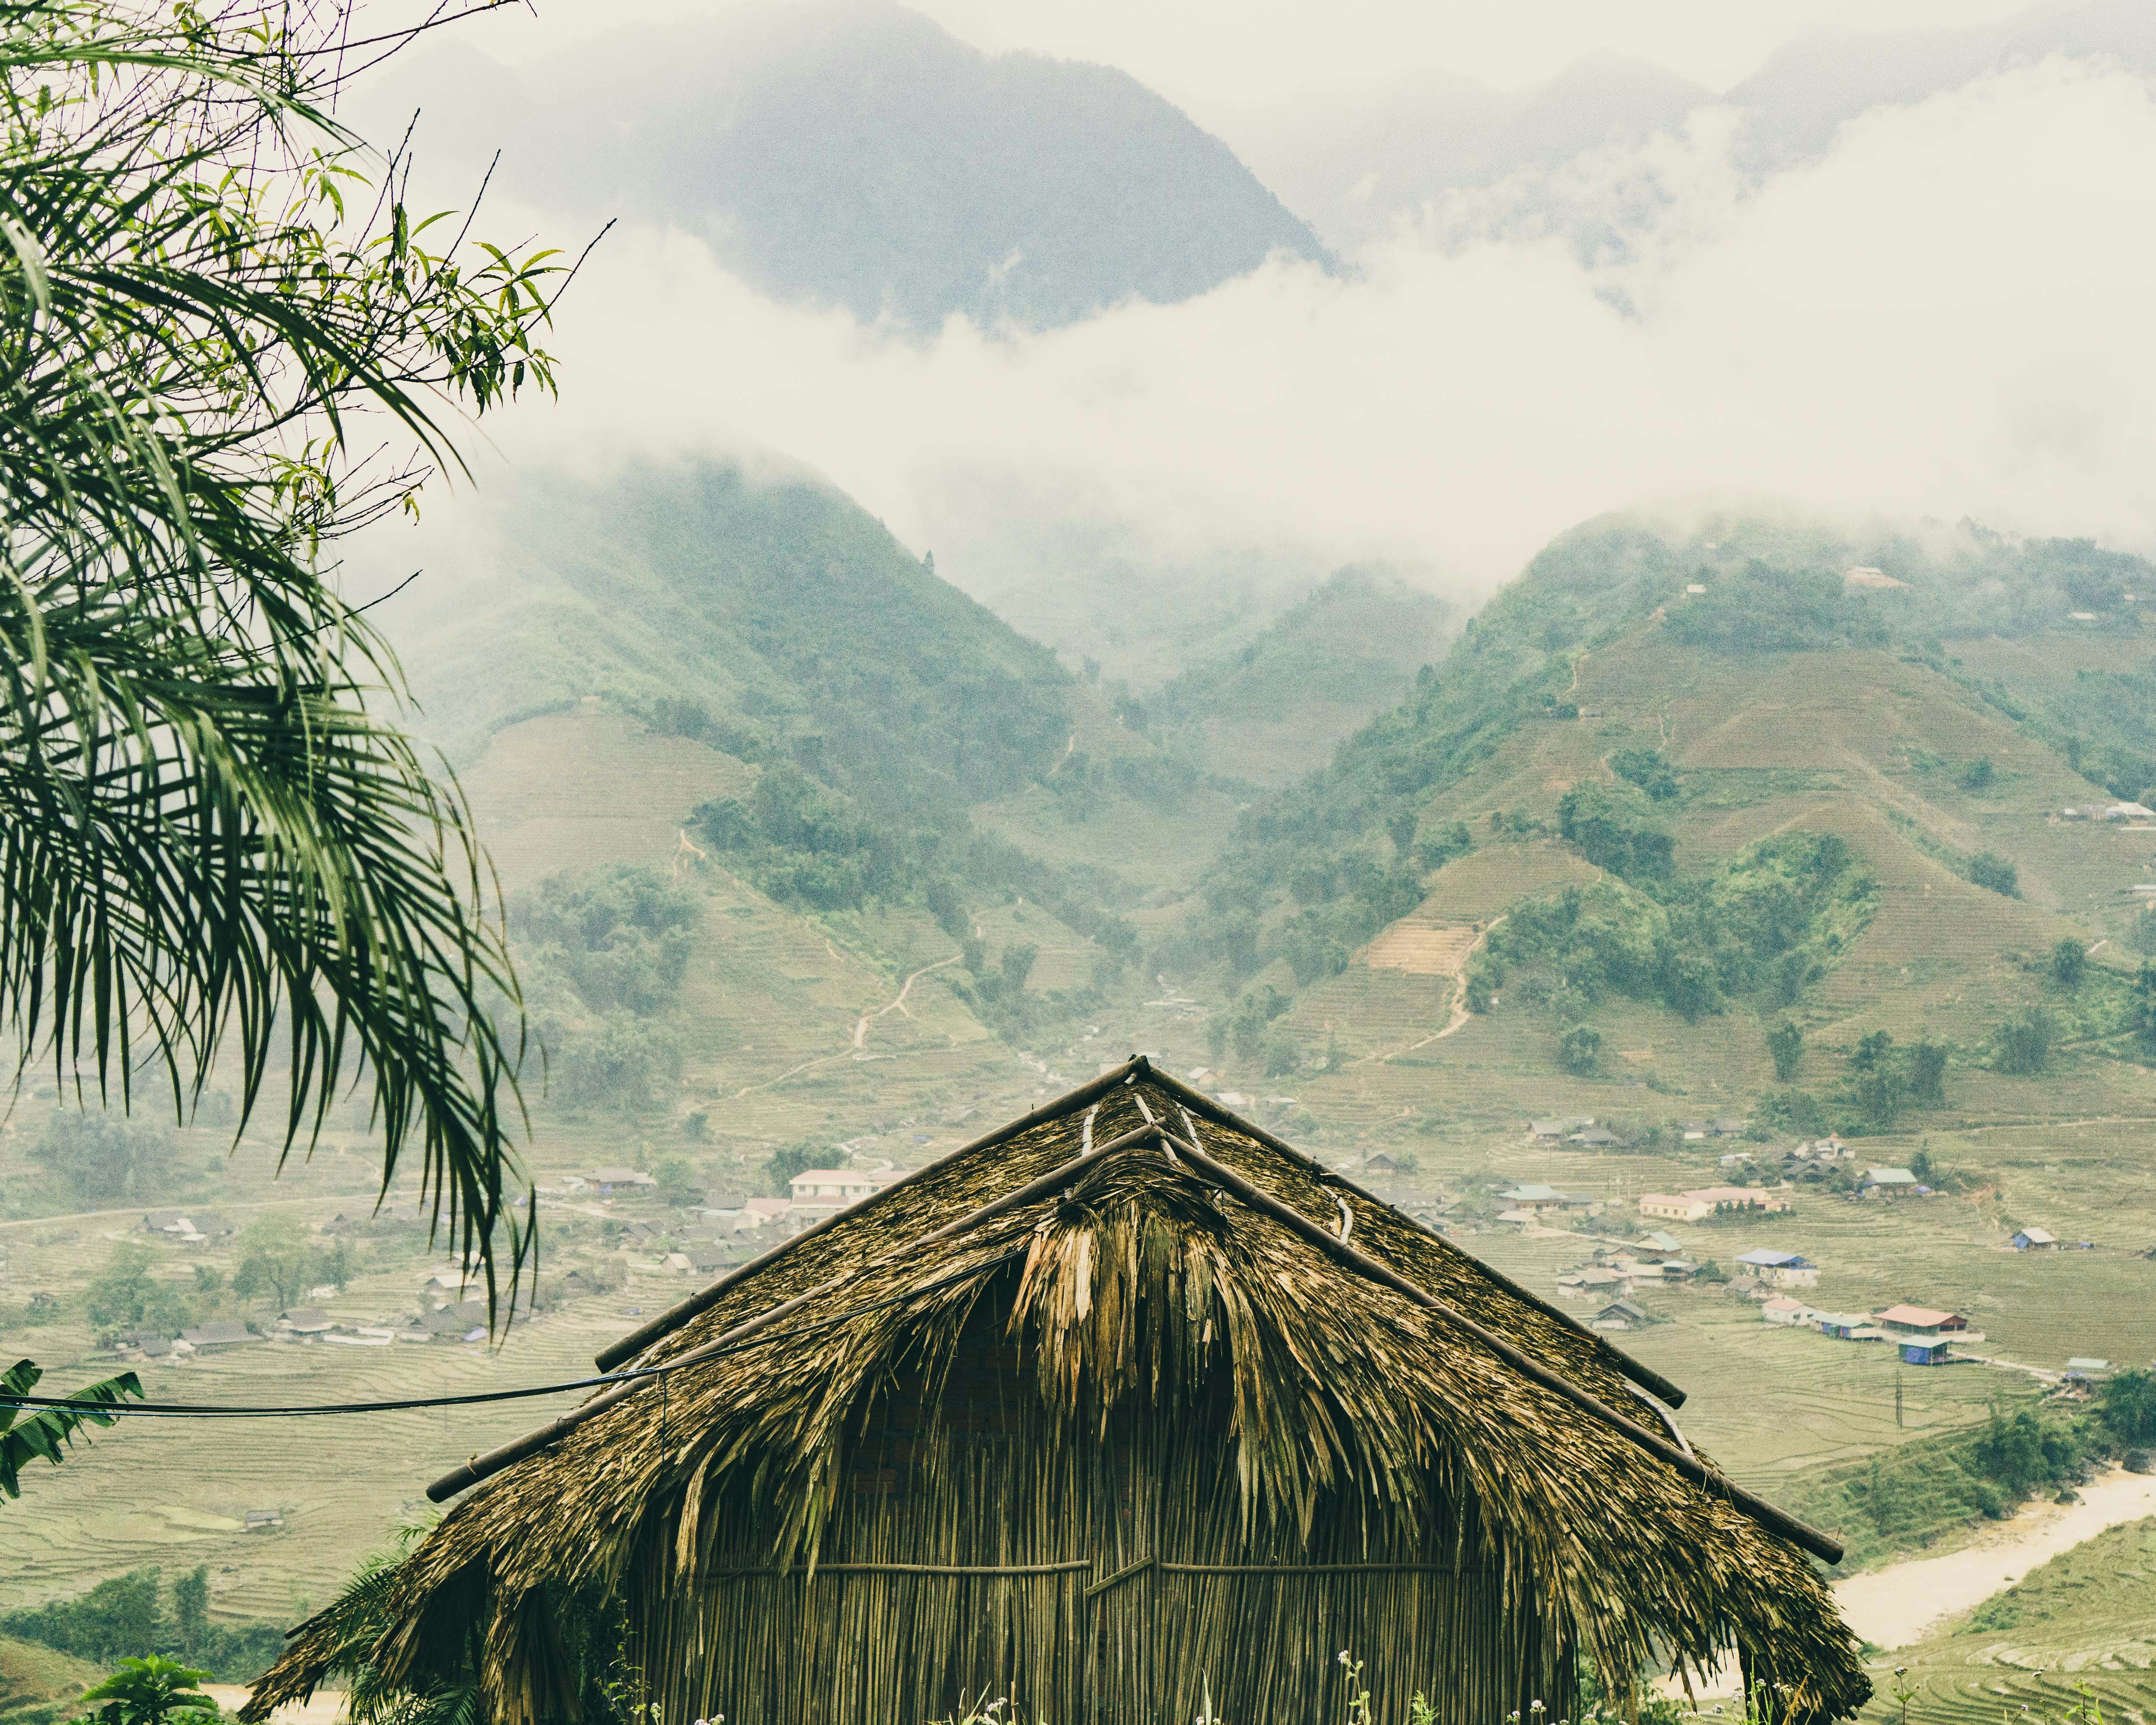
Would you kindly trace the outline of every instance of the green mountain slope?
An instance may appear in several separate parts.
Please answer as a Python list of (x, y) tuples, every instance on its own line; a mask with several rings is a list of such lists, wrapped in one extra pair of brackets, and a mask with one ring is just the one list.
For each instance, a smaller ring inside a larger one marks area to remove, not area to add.
[[(2143, 705), (2130, 698), (2156, 652), (2138, 603), (2156, 571), (2076, 541), (2021, 546), (1969, 528), (1923, 540), (1888, 530), (1853, 539), (1807, 522), (1720, 520), (1683, 536), (1616, 517), (1559, 539), (1484, 611), (1408, 701), (1352, 737), (1327, 768), (1249, 811), (1166, 952), (1214, 971), (1239, 1000), (1209, 1050), (1236, 1071), (1303, 1071), (1307, 1105), (1323, 1096), (1372, 1122), (1436, 1090), (1460, 1118), (1622, 1107), (1645, 1122), (1737, 1106), (1800, 1129), (1874, 1130), (1942, 1116), (2147, 1106), (2152, 1006), (2132, 943), (2149, 839), (2128, 824), (2057, 818), (2139, 782)], [(1764, 1033), (1786, 1017), (1805, 1039), (1789, 1077), (1777, 1078)], [(1868, 1086), (1857, 1045), (1880, 1032), (1895, 1046)], [(1313, 1074), (1306, 1062), (1328, 1046), (1354, 1076)], [(2053, 953), (2064, 940), (2093, 954), (2077, 968)]]

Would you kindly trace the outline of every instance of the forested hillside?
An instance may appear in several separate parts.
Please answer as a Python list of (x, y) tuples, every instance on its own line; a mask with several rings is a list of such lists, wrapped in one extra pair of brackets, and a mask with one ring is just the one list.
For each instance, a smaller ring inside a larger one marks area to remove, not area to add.
[[(1216, 973), (1233, 996), (1209, 1046), (1234, 1070), (1302, 1071), (1320, 1096), (1336, 1087), (1308, 1065), (1319, 1057), (1481, 1076), (1445, 1088), (1455, 1106), (1524, 1108), (1520, 1084), (1654, 1116), (1653, 1091), (1732, 1097), (1803, 1129), (1880, 1130), (1933, 1108), (2027, 1105), (2012, 1080), (2073, 1069), (2096, 1086), (2134, 1091), (2156, 1040), (2156, 975), (2138, 968), (2156, 935), (2129, 889), (2147, 870), (2145, 824), (2061, 815), (2156, 788), (2145, 689), (2156, 633), (2143, 619), (2156, 568), (2082, 541), (2013, 542), (1967, 524), (1953, 531), (1848, 532), (1801, 520), (1719, 519), (1686, 532), (1620, 516), (1591, 523), (1556, 542), (1481, 614), (1406, 702), (1350, 738), (1328, 767), (1251, 808), (1161, 949), (1167, 962)], [(1355, 1086), (1368, 1098), (1412, 1087), (1363, 1070)]]

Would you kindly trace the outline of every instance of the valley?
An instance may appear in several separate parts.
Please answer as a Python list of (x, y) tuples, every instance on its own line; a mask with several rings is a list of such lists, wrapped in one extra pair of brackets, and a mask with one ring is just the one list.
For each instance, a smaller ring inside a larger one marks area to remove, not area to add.
[[(1736, 1478), (1835, 1532), (1862, 1574), (1969, 1548), (1991, 1528), (1964, 1451), (2001, 1417), (2068, 1418), (2067, 1360), (2143, 1364), (2156, 1274), (2143, 1194), (2156, 1089), (2135, 1001), (2150, 924), (2130, 889), (2156, 868), (2156, 822), (2064, 818), (2126, 794), (2092, 777), (2116, 742), (2073, 740), (2073, 698), (2091, 675), (2138, 675), (2154, 650), (2128, 609), (2093, 631), (2040, 622), (2010, 637), (1948, 638), (1844, 590), (1836, 569), (1866, 548), (1813, 544), (1816, 639), (1757, 647), (1683, 629), (1686, 578), (1760, 582), (1758, 566), (1612, 521), (1561, 541), (1451, 640), (1434, 609), (1362, 575), (1312, 584), (1237, 648), (1143, 691), (1063, 664), (940, 583), (836, 498), (704, 475), (687, 506), (644, 480), (639, 519), (671, 525), (597, 562), (489, 574), (461, 627), (429, 631), (412, 665), (496, 868), (547, 1067), (527, 1072), (546, 1303), (506, 1338), (347, 1348), (277, 1341), (144, 1370), (152, 1395), (197, 1401), (358, 1399), (574, 1380), (603, 1342), (703, 1280), (690, 1259), (749, 1250), (717, 1215), (804, 1164), (910, 1169), (1140, 1050), (1414, 1212), (1537, 1292), (1642, 1236), (1641, 1194), (1778, 1179), (1786, 1146), (1835, 1129), (1860, 1167), (1927, 1167), (1931, 1195), (1885, 1202), (1844, 1179), (1791, 1187), (1788, 1213), (1661, 1224), (1683, 1260), (1725, 1273), (1747, 1250), (1795, 1250), (1820, 1267), (1811, 1305), (1864, 1312), (1904, 1301), (1965, 1313), (1989, 1363), (1910, 1368), (1891, 1348), (1763, 1324), (1759, 1301), (1724, 1279), (1626, 1289), (1638, 1317), (1622, 1345), (1688, 1389), (1686, 1435)], [(432, 1472), (531, 1425), (535, 1407), (515, 1404), (295, 1426), (290, 1443), (223, 1447), (192, 1423), (136, 1421), (38, 1480), (35, 1531), (0, 1587), (0, 1611), (141, 1567), (208, 1567), (219, 1620), (290, 1620), (410, 1517)], [(338, 1324), (393, 1327), (425, 1309), (422, 1273), (444, 1255), (415, 1223), (373, 1224), (372, 1135), (359, 1115), (275, 1181), (262, 1137), (181, 1132), (165, 1201), (359, 1230), (348, 1279), (318, 1300)], [(0, 1329), (64, 1383), (105, 1369), (92, 1286), (143, 1211), (69, 1201), (36, 1154), (55, 1095), (33, 1087), (0, 1138), (12, 1219), (0, 1226)], [(887, 583), (872, 626), (850, 599), (744, 611), (769, 534), (818, 518), (833, 592)], [(1920, 1648), (1930, 1719), (1964, 1717), (1972, 1631), (1944, 1626)], [(187, 1248), (152, 1243), (151, 1274), (184, 1301), (243, 1254), (239, 1235)], [(994, 687), (1010, 721), (976, 752), (950, 749), (945, 715)], [(1527, 1229), (1500, 1219), (1504, 1189), (1533, 1181), (1578, 1195), (1582, 1208)], [(2037, 1014), (2049, 1028), (2039, 1070), (2010, 1070), (2000, 1028)], [(603, 1166), (650, 1170), (661, 1185), (599, 1198), (578, 1183)], [(1943, 1048), (1933, 1093), (1864, 1081)], [(1599, 1123), (1600, 1144), (1532, 1137), (1543, 1117)], [(664, 547), (707, 510), (696, 578)], [(2134, 1532), (2118, 1527), (2051, 1560), (2085, 1567)], [(2082, 1250), (2018, 1253), (2009, 1237), (2035, 1224)], [(1788, 1023), (1801, 1050), (1779, 1075), (1766, 1034)], [(2010, 892), (1971, 880), (1975, 857), (2009, 869)], [(2084, 949), (2071, 987), (2054, 973), (2061, 941)], [(1732, 1117), (1729, 1136), (1689, 1137), (1686, 1121)], [(2040, 590), (2041, 552), (2007, 572)], [(1269, 737), (1304, 737), (1268, 772)]]

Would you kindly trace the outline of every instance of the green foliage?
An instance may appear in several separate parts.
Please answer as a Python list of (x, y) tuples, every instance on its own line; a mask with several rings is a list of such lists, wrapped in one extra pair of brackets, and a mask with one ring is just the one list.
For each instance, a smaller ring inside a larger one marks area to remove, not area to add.
[(2058, 1026), (2051, 1014), (2040, 1007), (2030, 1007), (2011, 1017), (1999, 1026), (1995, 1037), (1994, 1066), (2002, 1072), (2025, 1076), (2041, 1074), (2047, 1070)]
[(1722, 1010), (1727, 999), (1772, 988), (1786, 956), (1837, 951), (1869, 917), (1875, 889), (1835, 835), (1790, 834), (1757, 845), (1707, 880), (1666, 889), (1661, 899), (1614, 879), (1517, 904), (1468, 968), (1471, 987), (1481, 978), (1483, 999), (1511, 973), (1515, 978), (1512, 998), (1571, 1018), (1609, 993), (1660, 1002), (1691, 1020)]
[(1829, 1117), (1818, 1099), (1810, 1092), (1793, 1088), (1771, 1092), (1763, 1098), (1762, 1112), (1774, 1127), (1803, 1137), (1816, 1137), (1829, 1131)]
[(2156, 1445), (2156, 1369), (2137, 1368), (2121, 1370), (2104, 1384), (2097, 1417), (2112, 1441), (2122, 1448)]
[[(22, 1359), (0, 1376), (0, 1492), (10, 1500), (20, 1497), (20, 1470), (32, 1460), (42, 1459), (56, 1466), (61, 1463), (63, 1451), (87, 1425), (109, 1426), (115, 1423), (113, 1415), (100, 1410), (119, 1404), (125, 1397), (143, 1398), (143, 1389), (135, 1373), (125, 1373), (71, 1392), (67, 1399), (74, 1406), (26, 1410), (7, 1404), (13, 1399), (31, 1396), (44, 1374), (33, 1361)], [(0, 1630), (18, 1634), (3, 1620)]]
[(2071, 991), (2080, 986), (2087, 965), (2087, 948), (2082, 942), (2070, 937), (2061, 939), (2055, 944), (2050, 955), (2050, 969), (2052, 980), (2061, 988)]
[(120, 1243), (102, 1270), (92, 1278), (85, 1293), (85, 1312), (101, 1341), (108, 1342), (122, 1335), (142, 1331), (172, 1337), (187, 1322), (190, 1314), (187, 1301), (179, 1291), (152, 1275), (159, 1255), (143, 1243), (131, 1240)]
[(1766, 1034), (1766, 1045), (1779, 1082), (1788, 1084), (1796, 1077), (1801, 1063), (1804, 1040), (1802, 1028), (1792, 1020), (1784, 1018), (1769, 1028)]
[(1864, 601), (1847, 593), (1839, 576), (1819, 571), (1777, 568), (1755, 557), (1740, 572), (1709, 581), (1707, 592), (1671, 608), (1666, 627), (1673, 640), (1732, 655), (1884, 644), (1887, 634)]
[(29, 1153), (63, 1178), (76, 1199), (85, 1206), (152, 1201), (172, 1189), (180, 1178), (173, 1162), (174, 1134), (162, 1122), (131, 1119), (121, 1113), (63, 1108), (51, 1115)]
[(2145, 1056), (2156, 1057), (2156, 966), (2144, 961), (2137, 973), (2128, 1007), (2128, 1024), (2138, 1050)]
[(1435, 829), (1416, 841), (1414, 852), (1415, 862), (1424, 870), (1435, 870), (1472, 850), (1472, 834), (1465, 822), (1455, 821)]
[(761, 1172), (767, 1195), (782, 1198), (790, 1196), (792, 1178), (819, 1164), (824, 1153), (821, 1146), (807, 1140), (795, 1144), (779, 1147), (763, 1164)]
[(1893, 1041), (1891, 1033), (1881, 1030), (1866, 1034), (1860, 1038), (1851, 1057), (1851, 1063), (1856, 1071), (1868, 1073), (1880, 1069), (1889, 1058)]
[(146, 1656), (122, 1658), (117, 1670), (83, 1694), (89, 1710), (83, 1717), (100, 1725), (166, 1725), (167, 1720), (207, 1712), (213, 1719), (220, 1711), (214, 1698), (200, 1693), (196, 1686), (209, 1679), (211, 1674), (152, 1654)]
[(2080, 1477), (2090, 1450), (2086, 1435), (2076, 1425), (2046, 1420), (2026, 1406), (2010, 1412), (1994, 1405), (1986, 1425), (1975, 1435), (1969, 1454), (1978, 1471), (2019, 1498), (2036, 1489)]
[(1576, 845), (1589, 861), (1635, 883), (1668, 879), (1674, 868), (1674, 844), (1670, 834), (1654, 824), (1647, 811), (1647, 798), (1630, 786), (1610, 787), (1590, 782), (1568, 790), (1557, 806), (1560, 835)]
[(1994, 783), (1996, 777), (1994, 764), (1989, 757), (1980, 757), (1969, 762), (1957, 776), (1957, 783), (1963, 790), (1973, 793), (1989, 788)]
[(1661, 750), (1636, 747), (1618, 751), (1609, 757), (1609, 765), (1619, 776), (1640, 789), (1653, 801), (1673, 800), (1679, 793), (1679, 785)]
[(325, 1243), (291, 1217), (272, 1211), (249, 1221), (239, 1236), (239, 1258), (230, 1282), (233, 1293), (242, 1301), (267, 1300), (280, 1310), (298, 1304), (315, 1285), (326, 1283), (341, 1288), (353, 1274), (351, 1249), (341, 1237)]
[(1986, 850), (1972, 855), (1966, 863), (1967, 876), (1972, 883), (2009, 897), (2019, 897), (2018, 871), (2014, 863), (1994, 852)]
[(208, 1568), (203, 1565), (175, 1578), (166, 1597), (157, 1568), (141, 1568), (99, 1583), (82, 1595), (0, 1615), (0, 1632), (101, 1664), (120, 1660), (130, 1649), (172, 1656), (232, 1682), (249, 1682), (267, 1668), (284, 1645), (282, 1630), (270, 1623), (213, 1623), (208, 1617)]
[(1558, 1048), (1560, 1063), (1566, 1070), (1578, 1076), (1592, 1074), (1598, 1064), (1603, 1040), (1599, 1032), (1587, 1025), (1574, 1025), (1563, 1031), (1559, 1039)]
[(653, 868), (617, 863), (578, 877), (558, 873), (511, 901), (509, 911), (511, 937), (538, 962), (558, 966), (588, 1007), (600, 1010), (619, 1006), (647, 1016), (674, 1004), (685, 975), (705, 903), (701, 891)]
[(1906, 1051), (1907, 1089), (1911, 1099), (1920, 1106), (1937, 1108), (1944, 1105), (1943, 1081), (1948, 1061), (1948, 1052), (1945, 1046), (1925, 1040), (1912, 1045)]
[(270, 29), (258, 11), (57, 0), (0, 15), (1, 146), (0, 364), (0, 489), (9, 513), (0, 559), (0, 845), (8, 855), (8, 903), (0, 920), (0, 1020), (31, 1057), (93, 1055), (100, 1081), (160, 1070), (182, 1112), (223, 1056), (245, 1075), (241, 1112), (251, 1116), (273, 1059), (300, 1088), (279, 1101), (289, 1148), (358, 1076), (376, 1096), (389, 1170), (408, 1147), (490, 1266), (497, 1225), (515, 1227), (503, 1192), (516, 1059), (490, 1009), (516, 991), (496, 929), (480, 914), (480, 855), (460, 804), (381, 711), (396, 662), (372, 622), (344, 598), (324, 545), (413, 502), (433, 462), (455, 459), (438, 418), (553, 386), (553, 362), (539, 345), (561, 271), (550, 254), (464, 246), (461, 229), (407, 211), (396, 162), (371, 193), (362, 145), (332, 118), (341, 9), (320, 8)]
[(682, 1157), (666, 1157), (656, 1162), (652, 1169), (660, 1197), (671, 1207), (683, 1208), (701, 1203), (704, 1194), (697, 1181), (697, 1173), (693, 1164)]

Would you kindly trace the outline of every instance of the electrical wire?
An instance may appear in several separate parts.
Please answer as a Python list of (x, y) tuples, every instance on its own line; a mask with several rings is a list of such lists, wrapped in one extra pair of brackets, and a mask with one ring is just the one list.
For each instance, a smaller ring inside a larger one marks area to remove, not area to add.
[[(682, 1367), (681, 1363), (662, 1363), (653, 1366), (521, 1389), (453, 1396), (337, 1404), (277, 1406), (230, 1406), (141, 1402), (129, 1404), (87, 1402), (74, 1399), (0, 1395), (0, 1407), (32, 1412), (62, 1409), (104, 1418), (125, 1417), (218, 1419), (328, 1417), (470, 1405), (527, 1399), (656, 1377), (661, 1378)], [(690, 1367), (776, 1342), (794, 1341), (852, 1322), (869, 1312), (932, 1295), (1001, 1267), (1029, 1250), (1021, 1245), (983, 1264), (922, 1286), (886, 1296), (844, 1313), (784, 1330), (760, 1333), (700, 1354)]]

